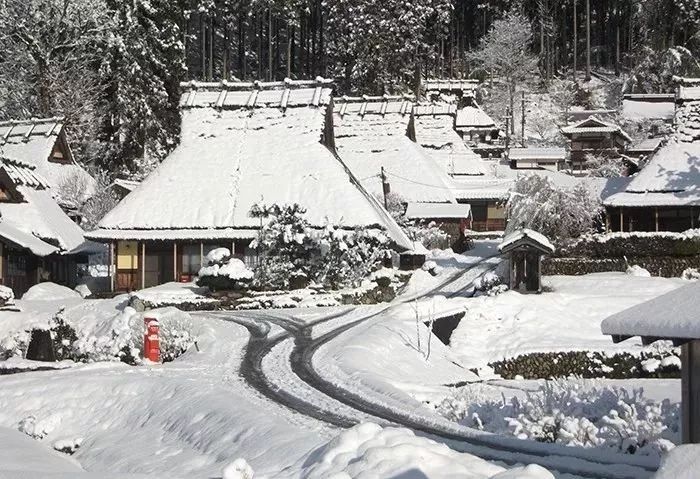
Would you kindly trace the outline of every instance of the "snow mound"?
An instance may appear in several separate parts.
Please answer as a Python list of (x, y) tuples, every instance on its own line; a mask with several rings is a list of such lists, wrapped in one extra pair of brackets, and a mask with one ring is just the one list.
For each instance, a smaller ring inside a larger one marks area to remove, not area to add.
[(250, 465), (243, 459), (239, 458), (234, 461), (224, 468), (222, 475), (222, 479), (253, 479), (254, 476), (254, 472)]
[(22, 297), (22, 300), (32, 300), (51, 301), (56, 300), (81, 298), (81, 295), (77, 292), (69, 288), (50, 282), (44, 282), (31, 287)]
[(626, 270), (626, 274), (631, 276), (642, 277), (651, 277), (651, 275), (648, 270), (645, 269), (637, 265), (630, 265)]
[(207, 264), (218, 263), (231, 256), (230, 249), (223, 247), (219, 247), (221, 248), (216, 248), (210, 251), (205, 257), (205, 261)]
[(412, 431), (402, 428), (385, 428), (373, 423), (364, 423), (344, 431), (326, 445), (321, 451), (318, 461), (313, 465), (305, 476), (310, 479), (319, 478), (343, 479), (373, 477), (400, 477), (404, 479), (442, 479), (458, 477), (462, 478), (481, 479), (496, 477), (501, 478), (553, 479), (553, 475), (541, 468), (518, 468), (527, 471), (528, 475), (513, 470), (514, 475), (503, 475), (504, 469), (472, 455), (454, 451), (447, 446), (422, 437), (417, 437)]
[(700, 470), (700, 445), (696, 444), (688, 444), (676, 447), (663, 457), (661, 466), (654, 476), (654, 479), (693, 479), (697, 478), (697, 471)]
[(0, 303), (5, 304), (11, 304), (14, 300), (14, 293), (12, 289), (6, 286), (0, 285)]
[(89, 288), (86, 284), (78, 284), (74, 289), (74, 291), (78, 293), (82, 298), (86, 298), (92, 294), (91, 290)]

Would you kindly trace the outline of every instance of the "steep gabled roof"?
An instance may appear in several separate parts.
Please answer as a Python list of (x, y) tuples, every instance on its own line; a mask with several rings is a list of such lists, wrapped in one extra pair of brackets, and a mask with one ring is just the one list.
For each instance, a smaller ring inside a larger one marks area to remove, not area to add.
[(499, 244), (498, 248), (501, 253), (507, 253), (519, 247), (524, 246), (530, 247), (538, 250), (545, 254), (550, 254), (554, 252), (555, 248), (552, 244), (543, 234), (527, 228), (522, 228), (512, 232), (504, 237), (503, 241)]
[(441, 105), (416, 105), (413, 110), (415, 138), (417, 143), (421, 145), (445, 171), (449, 175), (472, 175), (480, 176), (485, 174), (485, 164), (481, 157), (468, 148), (462, 139), (453, 128), (456, 111), (456, 106), (452, 104), (443, 104)]
[[(52, 118), (23, 120), (0, 121), (0, 156), (12, 160), (16, 160), (34, 166), (38, 174), (42, 176), (56, 192), (64, 183), (79, 178), (85, 190), (86, 198), (94, 192), (95, 181), (81, 166), (77, 164), (65, 139), (64, 126), (64, 120), (61, 116)], [(50, 157), (58, 144), (67, 156), (64, 162), (50, 161)]]
[(455, 127), (459, 129), (476, 128), (496, 128), (495, 121), (485, 112), (481, 108), (474, 100), (471, 105), (463, 106), (465, 107), (458, 109), (455, 123)]
[(631, 137), (619, 126), (612, 123), (606, 122), (594, 116), (590, 116), (590, 117), (579, 122), (573, 125), (562, 128), (563, 135), (570, 135), (578, 133), (609, 133), (618, 134), (628, 141), (632, 141)]
[[(313, 226), (323, 227), (327, 222), (345, 227), (374, 227), (386, 229), (397, 243), (407, 248), (408, 240), (384, 209), (355, 180), (329, 148), (321, 142), (326, 124), (327, 108), (331, 99), (331, 85), (323, 80), (310, 85), (288, 82), (245, 84), (196, 84), (194, 97), (191, 90), (183, 92), (182, 125), (180, 143), (158, 168), (118, 204), (99, 224), (99, 230), (87, 235), (96, 239), (124, 238), (141, 239), (146, 231), (151, 238), (171, 239), (186, 231), (190, 239), (226, 237), (242, 232), (238, 237), (250, 237), (261, 221), (249, 215), (253, 204), (298, 204), (307, 209), (307, 218)], [(256, 96), (255, 102), (241, 98)]]
[(654, 154), (649, 162), (630, 182), (624, 191), (613, 195), (606, 200), (605, 204), (611, 206), (671, 206), (700, 205), (700, 143), (671, 143), (661, 148)]
[(449, 188), (451, 180), (440, 165), (431, 157), (427, 151), (408, 137), (408, 128), (411, 117), (411, 105), (407, 105), (408, 100), (401, 98), (364, 97), (360, 99), (339, 98), (335, 100), (334, 115), (335, 143), (338, 155), (371, 194), (380, 197), (383, 193), (381, 173), (383, 167), (392, 192), (396, 193), (408, 202), (456, 202)]
[(83, 230), (67, 216), (55, 200), (53, 191), (49, 189), (47, 184), (36, 172), (36, 167), (14, 160), (0, 159), (0, 169), (8, 175), (13, 187), (21, 197), (15, 201), (0, 202), (0, 236), (20, 246), (28, 249), (38, 256), (44, 256), (57, 252), (70, 252), (84, 243)]

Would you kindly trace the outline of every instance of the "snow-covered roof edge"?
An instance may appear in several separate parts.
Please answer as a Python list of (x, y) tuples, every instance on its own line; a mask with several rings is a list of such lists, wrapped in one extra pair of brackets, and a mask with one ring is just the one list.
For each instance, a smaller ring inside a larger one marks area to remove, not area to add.
[(505, 253), (513, 248), (521, 241), (531, 240), (533, 242), (544, 251), (551, 253), (555, 251), (554, 245), (542, 234), (528, 228), (522, 228), (511, 233), (505, 236), (503, 240), (498, 247), (499, 251)]

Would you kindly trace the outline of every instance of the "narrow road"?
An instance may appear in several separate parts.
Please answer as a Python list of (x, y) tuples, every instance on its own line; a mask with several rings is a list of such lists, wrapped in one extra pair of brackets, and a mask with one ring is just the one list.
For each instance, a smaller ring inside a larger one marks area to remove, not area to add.
[[(314, 368), (313, 359), (318, 350), (353, 328), (373, 320), (378, 320), (389, 310), (400, 304), (437, 294), (448, 296), (470, 295), (474, 292), (473, 283), (475, 279), (499, 266), (494, 257), (485, 259), (452, 276), (435, 288), (416, 296), (401, 299), (387, 305), (379, 305), (360, 315), (352, 307), (308, 323), (296, 321), (288, 311), (227, 312), (207, 313), (221, 319), (239, 323), (249, 330), (250, 338), (241, 372), (247, 383), (268, 398), (302, 414), (342, 428), (347, 428), (364, 421), (371, 421), (383, 425), (397, 425), (409, 428), (449, 445), (453, 449), (473, 454), (486, 459), (512, 464), (536, 463), (551, 470), (583, 477), (621, 479), (640, 479), (648, 477), (656, 470), (657, 464), (648, 458), (608, 453), (602, 451), (525, 441), (488, 434), (451, 423), (447, 424), (372, 400), (371, 396), (344, 387), (334, 378), (327, 378)], [(284, 345), (292, 341), (294, 347), (286, 349), (288, 369), (271, 374), (265, 367), (265, 361), (271, 356), (279, 353)], [(323, 324), (323, 329), (336, 322), (334, 327), (314, 338), (313, 329)], [(277, 334), (271, 335), (272, 328), (282, 328)]]

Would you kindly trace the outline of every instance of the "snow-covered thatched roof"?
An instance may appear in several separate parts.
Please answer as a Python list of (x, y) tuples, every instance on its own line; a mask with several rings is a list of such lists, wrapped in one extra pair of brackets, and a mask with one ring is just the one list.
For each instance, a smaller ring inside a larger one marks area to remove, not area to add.
[(542, 234), (536, 231), (526, 228), (521, 228), (505, 236), (499, 245), (498, 248), (501, 253), (506, 253), (522, 246), (526, 246), (534, 248), (544, 253), (553, 253), (555, 249), (554, 245)]
[[(307, 210), (306, 216), (312, 225), (321, 227), (329, 223), (349, 228), (374, 227), (386, 230), (399, 245), (410, 247), (408, 240), (381, 205), (364, 190), (327, 145), (322, 142), (326, 129), (326, 115), (331, 96), (331, 85), (320, 80), (311, 85), (289, 82), (246, 84), (196, 84), (194, 98), (191, 90), (183, 92), (182, 125), (180, 143), (158, 168), (116, 206), (88, 236), (95, 239), (183, 239), (183, 232), (188, 239), (250, 238), (261, 221), (249, 215), (253, 204), (299, 204)], [(234, 101), (229, 97), (233, 92), (241, 97), (257, 95), (255, 101)], [(224, 97), (223, 104), (215, 99)]]
[(422, 146), (444, 170), (448, 175), (485, 175), (485, 164), (481, 157), (468, 148), (462, 139), (454, 129), (456, 106), (451, 104), (449, 105), (437, 105), (415, 106), (413, 111), (415, 136), (416, 142)]
[(36, 255), (43, 256), (59, 252), (70, 252), (80, 247), (84, 242), (83, 230), (67, 216), (55, 200), (54, 194), (47, 183), (37, 172), (36, 167), (16, 160), (0, 159), (0, 178), (11, 183), (2, 186), (13, 191), (7, 192), (11, 197), (0, 203), (0, 237), (29, 250)]
[(672, 143), (663, 147), (653, 156), (648, 164), (634, 177), (623, 191), (613, 195), (606, 200), (605, 204), (609, 206), (671, 206), (700, 205), (700, 143)]
[(621, 115), (626, 119), (635, 121), (650, 120), (672, 120), (675, 112), (675, 105), (673, 95), (668, 101), (660, 101), (654, 98), (649, 99), (635, 98), (623, 98)]
[(65, 138), (63, 117), (41, 119), (0, 121), (0, 156), (13, 160), (21, 161), (35, 167), (37, 173), (47, 180), (51, 187), (55, 190), (59, 189), (64, 183), (72, 181), (80, 181), (86, 197), (94, 193), (95, 181), (81, 166), (76, 163), (69, 146)]
[(383, 168), (392, 193), (396, 193), (408, 202), (456, 202), (449, 188), (451, 179), (426, 150), (407, 136), (412, 106), (403, 98), (390, 99), (379, 97), (372, 99), (358, 99), (336, 98), (334, 109), (335, 146), (340, 157), (369, 192), (377, 197), (381, 197), (383, 190), (381, 172)]
[(642, 140), (636, 141), (626, 148), (626, 153), (650, 153), (656, 151), (661, 145), (665, 140), (662, 138), (648, 138)]
[(460, 129), (495, 129), (496, 127), (494, 120), (477, 105), (476, 102), (472, 102), (472, 105), (468, 105), (458, 110), (455, 123), (455, 128)]
[(645, 344), (660, 339), (670, 339), (681, 340), (700, 339), (700, 317), (698, 313), (698, 300), (700, 296), (700, 281), (695, 281), (650, 300), (631, 307), (605, 319), (601, 324), (602, 334), (611, 335), (614, 341), (618, 342), (634, 336), (641, 336)]
[(627, 141), (632, 141), (631, 137), (618, 125), (603, 121), (595, 116), (591, 116), (573, 125), (565, 127), (561, 129), (562, 133), (567, 136), (575, 134), (604, 133), (610, 133), (619, 135)]

